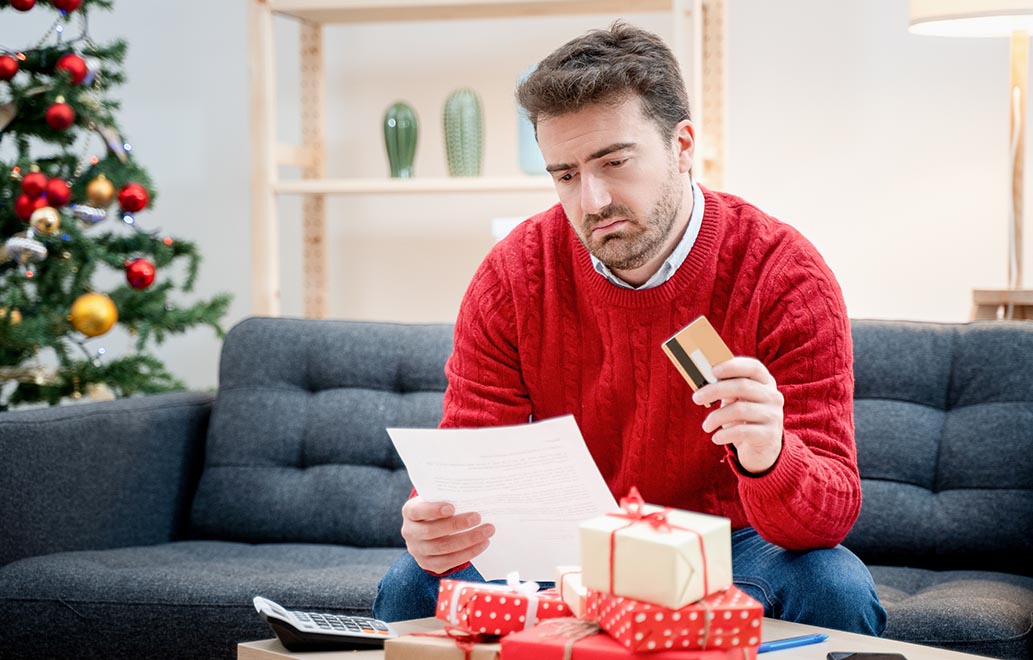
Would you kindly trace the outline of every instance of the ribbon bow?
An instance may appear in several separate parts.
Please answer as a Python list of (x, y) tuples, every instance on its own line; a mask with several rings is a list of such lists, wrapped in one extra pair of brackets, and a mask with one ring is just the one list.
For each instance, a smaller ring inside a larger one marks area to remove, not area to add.
[(506, 587), (514, 591), (520, 592), (528, 596), (532, 596), (539, 591), (540, 586), (537, 582), (531, 581), (526, 581), (522, 582), (519, 578), (519, 574), (516, 570), (507, 574), (506, 579)]
[(668, 531), (674, 528), (669, 522), (668, 517), (669, 507), (649, 514), (643, 512), (645, 503), (636, 487), (632, 486), (627, 496), (620, 498), (620, 512), (611, 512), (606, 515), (631, 521), (628, 525), (643, 522), (650, 524), (654, 529)]
[(659, 511), (648, 514), (644, 513), (645, 502), (636, 487), (632, 486), (627, 495), (620, 500), (620, 511), (607, 513), (606, 515), (626, 520), (626, 524), (611, 530), (610, 535), (609, 578), (609, 592), (614, 593), (616, 539), (618, 532), (640, 523), (648, 524), (657, 531), (670, 532), (676, 530), (688, 532), (694, 534), (698, 540), (703, 569), (704, 594), (709, 593), (705, 548), (702, 534), (693, 530), (670, 523), (668, 519), (669, 507), (665, 507)]

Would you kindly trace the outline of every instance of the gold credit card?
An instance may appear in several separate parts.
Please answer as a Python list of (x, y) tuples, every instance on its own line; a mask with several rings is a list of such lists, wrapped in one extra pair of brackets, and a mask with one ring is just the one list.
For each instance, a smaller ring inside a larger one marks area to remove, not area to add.
[(708, 384), (717, 382), (712, 371), (712, 366), (735, 357), (705, 316), (701, 316), (662, 344), (663, 350), (694, 391)]

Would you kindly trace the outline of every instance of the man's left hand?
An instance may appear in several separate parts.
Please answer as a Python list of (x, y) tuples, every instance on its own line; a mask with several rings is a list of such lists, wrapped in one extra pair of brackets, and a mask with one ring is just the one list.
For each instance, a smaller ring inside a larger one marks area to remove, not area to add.
[(693, 402), (700, 404), (720, 402), (721, 408), (711, 411), (704, 421), (703, 428), (706, 433), (715, 432), (712, 437), (713, 443), (721, 445), (732, 444), (736, 449), (738, 461), (745, 471), (756, 474), (763, 473), (772, 467), (780, 454), (782, 446), (784, 398), (777, 388), (776, 381), (760, 361), (746, 357), (735, 357), (713, 367), (713, 373), (719, 382), (707, 385), (693, 394)]

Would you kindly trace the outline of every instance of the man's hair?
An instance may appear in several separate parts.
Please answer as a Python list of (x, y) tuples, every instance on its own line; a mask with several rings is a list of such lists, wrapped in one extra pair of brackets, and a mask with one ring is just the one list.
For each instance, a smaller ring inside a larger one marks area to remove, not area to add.
[(688, 99), (677, 60), (662, 39), (653, 33), (617, 20), (606, 30), (596, 29), (565, 44), (544, 59), (516, 90), (517, 100), (526, 111), (536, 131), (539, 119), (567, 114), (595, 104), (618, 104), (635, 95), (641, 98), (644, 114), (654, 122), (665, 139), (671, 137), (675, 125), (690, 116)]

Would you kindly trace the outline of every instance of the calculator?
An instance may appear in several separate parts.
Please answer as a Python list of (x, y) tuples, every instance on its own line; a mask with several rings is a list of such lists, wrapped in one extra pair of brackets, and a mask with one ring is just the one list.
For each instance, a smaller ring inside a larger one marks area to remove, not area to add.
[(386, 639), (397, 637), (397, 633), (385, 622), (372, 618), (309, 612), (291, 611), (266, 598), (254, 597), (253, 603), (261, 618), (269, 624), (284, 647), (291, 651), (311, 651), (356, 650), (382, 648)]

